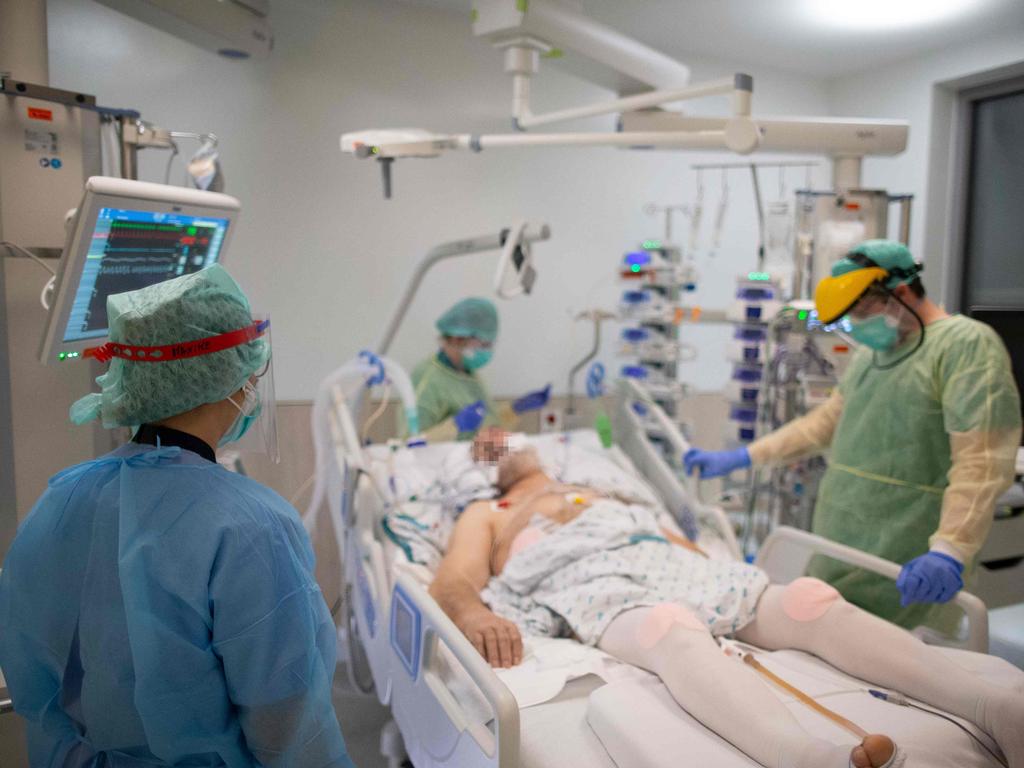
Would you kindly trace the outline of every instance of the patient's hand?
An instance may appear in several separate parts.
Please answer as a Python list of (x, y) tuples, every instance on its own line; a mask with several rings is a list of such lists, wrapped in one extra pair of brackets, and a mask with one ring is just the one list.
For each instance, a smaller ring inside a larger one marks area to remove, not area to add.
[(475, 606), (468, 609), (454, 620), (456, 624), (483, 657), (494, 667), (508, 668), (521, 663), (523, 653), (522, 638), (515, 624), (498, 616), (484, 606)]

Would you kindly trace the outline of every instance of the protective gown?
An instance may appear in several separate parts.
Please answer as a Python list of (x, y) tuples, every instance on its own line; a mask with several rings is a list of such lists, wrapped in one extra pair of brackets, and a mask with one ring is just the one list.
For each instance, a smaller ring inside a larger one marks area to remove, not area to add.
[[(1005, 346), (991, 327), (962, 316), (951, 316), (929, 324), (921, 348), (888, 370), (875, 366), (870, 349), (857, 352), (833, 397), (806, 416), (751, 444), (750, 453), (754, 464), (783, 463), (830, 448), (829, 466), (819, 488), (812, 531), (825, 537), (903, 564), (932, 548), (952, 555), (969, 567), (989, 532), (996, 498), (1012, 483), (1016, 450), (1021, 436), (1021, 407)], [(812, 562), (811, 573), (835, 585), (849, 601), (908, 628), (924, 623), (949, 631), (959, 615), (951, 606), (915, 604), (902, 608), (894, 582), (822, 557)], [(900, 348), (877, 356), (882, 367), (906, 352)]]
[(484, 383), (476, 374), (459, 371), (442, 361), (439, 356), (435, 355), (421, 362), (413, 371), (412, 376), (417, 402), (420, 426), (432, 441), (443, 441), (472, 439), (473, 433), (460, 433), (454, 422), (454, 416), (463, 408), (482, 399), (488, 410), (483, 425), (490, 425), (498, 422), (490, 396)]
[(19, 713), (27, 720), (31, 766), (216, 766), (351, 767), (330, 698), (336, 651), (335, 629), (313, 575), (313, 556), (309, 540), (294, 510), (274, 492), (181, 448), (129, 444), (103, 457), (68, 469), (55, 476), (23, 525), (5, 561), (0, 584), (0, 662)]

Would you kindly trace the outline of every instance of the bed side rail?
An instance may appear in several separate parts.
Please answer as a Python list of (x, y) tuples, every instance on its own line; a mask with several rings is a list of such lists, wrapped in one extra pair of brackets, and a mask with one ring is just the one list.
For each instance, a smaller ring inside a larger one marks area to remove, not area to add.
[[(410, 574), (398, 574), (391, 602), (390, 629), (394, 665), (392, 712), (402, 731), (411, 760), (417, 766), (456, 766), (460, 768), (513, 767), (518, 765), (520, 736), (518, 704), (510, 691), (499, 679), (489, 665), (420, 584)], [(470, 685), (451, 686), (452, 678)]]
[(634, 409), (634, 403), (641, 403), (656, 420), (659, 430), (670, 447), (673, 455), (680, 459), (690, 445), (677, 426), (635, 381), (625, 379), (620, 381), (616, 404), (614, 428), (615, 441), (636, 466), (654, 486), (672, 513), (687, 506), (698, 513), (706, 520), (712, 522), (734, 558), (741, 559), (741, 551), (729, 520), (720, 508), (703, 503), (696, 494), (692, 483), (688, 488), (679, 478), (680, 466), (673, 467), (666, 460), (661, 449), (649, 439), (643, 419)]
[[(895, 581), (901, 570), (901, 566), (893, 562), (811, 533), (787, 526), (779, 526), (768, 537), (762, 545), (757, 555), (756, 564), (767, 572), (772, 582), (784, 584), (804, 575), (812, 557), (819, 554), (874, 573)], [(962, 590), (951, 601), (963, 611), (967, 619), (967, 638), (963, 641), (953, 641), (953, 645), (982, 653), (988, 653), (989, 641), (988, 613), (984, 602), (975, 595)]]

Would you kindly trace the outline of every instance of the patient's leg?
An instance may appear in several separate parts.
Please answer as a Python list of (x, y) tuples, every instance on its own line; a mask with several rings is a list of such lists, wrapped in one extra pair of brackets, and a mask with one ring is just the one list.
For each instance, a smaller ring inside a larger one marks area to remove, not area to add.
[(1018, 692), (993, 686), (960, 667), (937, 649), (926, 645), (906, 631), (846, 602), (834, 588), (816, 579), (800, 578), (785, 587), (775, 585), (768, 588), (759, 600), (755, 620), (737, 633), (738, 639), (769, 649), (794, 648), (813, 653), (849, 674), (890, 689), (894, 689), (938, 708), (972, 721), (994, 737), (1007, 757), (1011, 768), (1024, 768), (1024, 697)]
[[(752, 670), (726, 657), (703, 624), (690, 612), (675, 603), (655, 607), (635, 609), (621, 614), (611, 623), (599, 642), (601, 649), (625, 661), (657, 674), (681, 707), (710, 729), (768, 768), (848, 768), (852, 748), (839, 746), (809, 735)], [(873, 764), (880, 765), (889, 757), (891, 749)], [(865, 761), (854, 764), (868, 766), (873, 763)]]

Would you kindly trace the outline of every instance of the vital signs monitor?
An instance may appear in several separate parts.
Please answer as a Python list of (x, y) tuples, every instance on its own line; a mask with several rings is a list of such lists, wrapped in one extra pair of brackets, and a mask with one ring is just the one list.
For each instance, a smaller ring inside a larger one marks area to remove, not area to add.
[(41, 361), (46, 364), (79, 358), (85, 349), (105, 344), (108, 331), (106, 300), (112, 294), (133, 290), (202, 269), (223, 259), (241, 206), (235, 198), (222, 194), (179, 187), (107, 177), (91, 177), (85, 185), (85, 194), (71, 225), (55, 283), (54, 299), (40, 350)]

